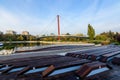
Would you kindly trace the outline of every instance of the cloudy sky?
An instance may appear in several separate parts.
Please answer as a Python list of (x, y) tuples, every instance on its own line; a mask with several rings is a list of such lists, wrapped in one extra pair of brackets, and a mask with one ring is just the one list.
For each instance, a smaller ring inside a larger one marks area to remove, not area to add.
[(35, 35), (40, 34), (46, 34), (53, 33), (57, 34), (57, 28), (56, 15), (60, 15), (61, 34), (62, 33), (71, 33), (73, 34), (78, 33), (82, 33), (86, 34), (87, 32), (87, 25), (90, 24), (95, 28), (97, 34), (102, 32), (111, 30), (114, 31), (119, 31), (120, 33), (120, 0), (0, 0), (0, 31), (6, 32), (6, 30), (14, 30), (19, 33), (20, 33), (23, 31), (29, 31), (30, 33)]

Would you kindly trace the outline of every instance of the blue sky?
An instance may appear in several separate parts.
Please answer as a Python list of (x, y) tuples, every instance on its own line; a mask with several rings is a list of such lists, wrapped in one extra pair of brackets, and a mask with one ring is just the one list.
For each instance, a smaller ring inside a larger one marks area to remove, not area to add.
[(60, 17), (61, 33), (69, 33), (73, 34), (80, 33), (86, 34), (87, 32), (87, 25), (90, 24), (95, 28), (97, 34), (101, 33), (102, 32), (111, 30), (116, 32), (116, 31), (120, 32), (119, 29), (120, 31), (120, 0), (0, 0), (0, 31), (6, 32), (6, 30), (14, 30), (20, 33), (23, 31), (29, 31), (30, 33), (35, 35), (40, 34), (46, 34), (53, 33), (57, 34), (57, 28), (56, 15), (58, 15), (59, 13)]

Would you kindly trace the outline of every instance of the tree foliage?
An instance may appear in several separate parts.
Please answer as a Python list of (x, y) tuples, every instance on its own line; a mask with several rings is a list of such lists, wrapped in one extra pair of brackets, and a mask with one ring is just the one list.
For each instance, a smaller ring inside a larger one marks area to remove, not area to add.
[(37, 37), (32, 35), (22, 35), (18, 34), (14, 35), (8, 34), (3, 34), (1, 35), (0, 36), (0, 41), (30, 41), (37, 40)]
[(116, 39), (120, 44), (120, 35), (119, 33), (116, 37)]
[(98, 35), (94, 38), (97, 40), (102, 40), (106, 41), (108, 38), (106, 35)]
[(91, 40), (93, 40), (95, 36), (95, 31), (93, 27), (89, 24), (88, 25), (88, 33), (87, 34)]

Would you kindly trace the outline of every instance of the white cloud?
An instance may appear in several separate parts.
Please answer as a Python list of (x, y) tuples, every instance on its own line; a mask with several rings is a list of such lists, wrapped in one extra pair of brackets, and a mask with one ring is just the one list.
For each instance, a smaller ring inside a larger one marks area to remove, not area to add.
[[(86, 33), (87, 29), (87, 24), (90, 23), (95, 29), (97, 33), (102, 33), (100, 32), (112, 30), (115, 31), (119, 31), (120, 27), (120, 26), (118, 26), (120, 19), (120, 15), (119, 17), (120, 11), (120, 3), (119, 3), (112, 5), (108, 6), (110, 7), (101, 8), (101, 7), (97, 10), (97, 14), (95, 11), (96, 11), (98, 2), (97, 2), (98, 0), (92, 4), (90, 5), (92, 6), (90, 6), (81, 13), (83, 14), (78, 15), (81, 17), (76, 17), (75, 21), (76, 23), (76, 24), (80, 25), (76, 28), (79, 30), (83, 31), (83, 33)], [(73, 18), (72, 20), (74, 20)]]
[(9, 29), (12, 30), (16, 29), (16, 26), (14, 26), (20, 24), (20, 20), (16, 17), (18, 16), (13, 15), (13, 14), (2, 8), (0, 8), (0, 30), (4, 32)]
[(45, 26), (45, 20), (41, 19), (43, 20), (36, 18), (32, 17), (28, 15), (22, 14), (23, 15), (12, 13), (9, 11), (5, 9), (0, 7), (0, 31), (6, 32), (6, 30), (14, 30), (19, 33), (20, 33), (25, 30), (30, 31), (31, 34), (36, 34), (40, 32), (41, 31), (41, 27)]
[[(97, 7), (99, 3), (99, 0), (94, 0), (92, 4), (88, 5), (87, 6), (89, 7), (79, 13), (75, 12), (74, 13), (64, 12), (65, 11), (71, 6), (72, 2), (72, 1), (68, 4), (64, 6), (65, 5), (59, 6), (62, 3), (59, 3), (59, 5), (53, 5), (49, 6), (49, 10), (52, 11), (47, 14), (48, 18), (43, 18), (44, 16), (40, 17), (42, 18), (38, 17), (36, 19), (35, 15), (31, 16), (25, 12), (23, 11), (18, 12), (18, 14), (16, 13), (10, 12), (10, 11), (5, 9), (1, 7), (0, 10), (0, 29), (1, 31), (5, 31), (9, 29), (11, 29), (17, 31), (19, 33), (20, 33), (24, 30), (26, 30), (30, 32), (32, 34), (38, 34), (55, 33), (53, 32), (57, 33), (57, 31), (56, 18), (55, 21), (53, 23), (49, 24), (56, 15), (57, 13), (61, 13), (62, 14), (61, 17), (65, 17), (60, 20), (61, 24), (61, 32), (66, 33), (68, 32), (73, 33), (87, 33), (87, 26), (89, 22), (95, 28), (98, 33), (100, 32), (107, 31), (110, 29), (113, 29), (114, 31), (119, 30), (119, 27), (117, 26), (115, 28), (115, 24), (117, 25), (119, 22), (120, 18), (118, 15), (120, 14), (120, 9), (119, 11), (120, 5), (120, 3), (112, 5), (103, 9), (104, 8), (99, 7), (99, 10)], [(27, 3), (31, 5), (33, 0), (24, 0), (24, 6), (22, 7), (29, 7), (25, 4)], [(68, 19), (68, 23), (67, 21), (63, 21), (66, 16)], [(66, 3), (65, 1), (64, 5)], [(83, 6), (78, 6), (81, 7)], [(58, 9), (60, 10), (55, 10)], [(43, 15), (45, 15), (44, 13)], [(117, 18), (119, 17), (119, 19)], [(59, 7), (56, 7), (57, 6)]]
[[(102, 8), (97, 12), (97, 14), (95, 15), (95, 19), (94, 20), (101, 20), (102, 21), (102, 20), (106, 20), (106, 19), (109, 20), (109, 18), (113, 18), (113, 17), (116, 17), (116, 15), (119, 15), (120, 12), (120, 9), (119, 9), (120, 8), (120, 3), (112, 5), (110, 7), (107, 7), (107, 8)], [(103, 19), (101, 20), (101, 19)]]
[(4, 9), (1, 9), (0, 7), (0, 23), (3, 24), (19, 24), (19, 20), (16, 16), (9, 12)]

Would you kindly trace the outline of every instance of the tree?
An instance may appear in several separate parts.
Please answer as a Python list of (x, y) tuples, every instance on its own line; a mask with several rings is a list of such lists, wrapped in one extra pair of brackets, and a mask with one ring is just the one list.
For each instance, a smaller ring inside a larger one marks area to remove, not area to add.
[(79, 33), (74, 36), (79, 36), (83, 37), (84, 35), (81, 33)]
[(88, 26), (88, 33), (87, 34), (91, 40), (93, 40), (95, 36), (95, 31), (91, 25), (89, 23)]
[(114, 36), (114, 41), (119, 41), (117, 39), (120, 34), (117, 32), (116, 33)]
[(20, 35), (17, 39), (21, 41), (25, 40), (24, 39), (22, 35)]
[(30, 41), (34, 40), (34, 37), (30, 35), (29, 38)]
[(117, 34), (116, 39), (118, 40), (116, 41), (120, 43), (120, 34)]
[(107, 40), (107, 36), (105, 35), (98, 35), (94, 38), (97, 40), (105, 40), (103, 41)]
[(114, 42), (115, 40), (116, 34), (110, 30), (109, 32), (104, 32), (99, 35), (106, 35), (107, 37), (110, 42)]
[(65, 35), (70, 35), (70, 33), (66, 33)]
[(108, 37), (110, 38), (110, 41), (114, 41), (114, 35), (115, 35), (113, 31), (112, 33), (111, 29), (108, 33)]
[(55, 36), (55, 34), (54, 33), (50, 33), (50, 36)]
[(117, 41), (120, 42), (120, 35), (117, 37)]

